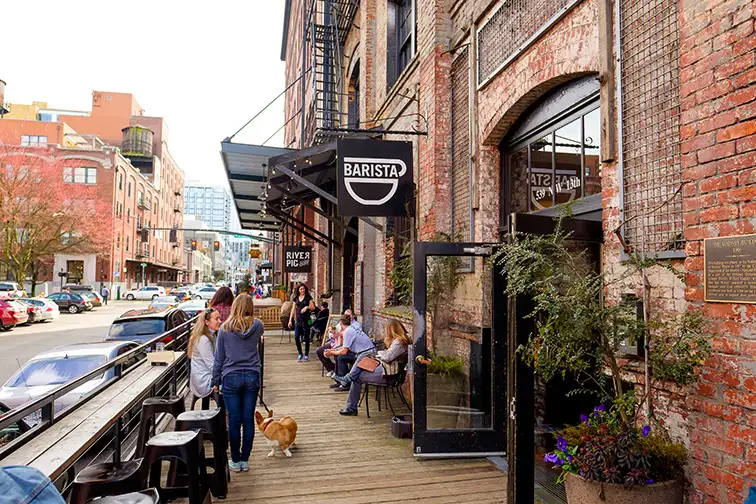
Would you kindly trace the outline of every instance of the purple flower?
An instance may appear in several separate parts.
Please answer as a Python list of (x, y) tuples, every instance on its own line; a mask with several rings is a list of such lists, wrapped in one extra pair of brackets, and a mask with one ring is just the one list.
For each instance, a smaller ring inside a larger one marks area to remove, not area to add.
[(561, 461), (560, 460), (556, 453), (548, 453), (544, 458), (544, 462), (548, 462), (551, 463), (556, 464)]
[(560, 435), (559, 435), (557, 439), (558, 443), (557, 444), (557, 448), (561, 451), (566, 451), (567, 447), (567, 443), (565, 439)]
[(584, 423), (588, 423), (589, 421), (588, 416), (584, 414), (581, 414), (580, 417), (581, 422)]
[(654, 484), (655, 483), (653, 479), (647, 478), (645, 478), (644, 483), (648, 485)]
[(651, 426), (647, 425), (642, 428), (641, 433), (643, 437), (647, 437), (649, 434), (651, 430)]
[(594, 413), (599, 414), (605, 411), (605, 406), (604, 404), (600, 404), (594, 408)]

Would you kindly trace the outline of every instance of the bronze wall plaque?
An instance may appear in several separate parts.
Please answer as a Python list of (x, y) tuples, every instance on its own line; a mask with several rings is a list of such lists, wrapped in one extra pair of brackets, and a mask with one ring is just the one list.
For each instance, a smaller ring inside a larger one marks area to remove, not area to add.
[(704, 239), (704, 297), (707, 302), (748, 303), (756, 303), (756, 234)]

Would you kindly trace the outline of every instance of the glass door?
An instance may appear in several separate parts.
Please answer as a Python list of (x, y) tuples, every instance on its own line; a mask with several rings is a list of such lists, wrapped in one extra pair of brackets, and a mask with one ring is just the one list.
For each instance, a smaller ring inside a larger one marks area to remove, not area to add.
[(410, 360), (414, 377), (413, 387), (414, 453), (420, 457), (504, 455), (506, 444), (506, 299), (503, 294), (503, 282), (495, 275), (489, 259), (491, 248), (485, 245), (470, 243), (416, 242), (414, 246), (414, 352)]

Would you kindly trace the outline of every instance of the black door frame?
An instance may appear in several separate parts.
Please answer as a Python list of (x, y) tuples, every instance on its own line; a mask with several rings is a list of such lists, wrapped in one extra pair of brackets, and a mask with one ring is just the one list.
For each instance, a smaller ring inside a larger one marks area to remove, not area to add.
[(414, 377), (413, 438), (415, 457), (483, 457), (505, 454), (506, 443), (507, 407), (505, 378), (507, 365), (506, 330), (506, 297), (496, 296), (496, 292), (503, 292), (503, 276), (493, 272), (492, 312), (491, 328), (482, 330), (483, 349), (490, 348), (490, 368), (492, 372), (490, 388), (486, 393), (491, 399), (491, 428), (483, 429), (448, 430), (426, 430), (426, 367), (415, 361), (416, 356), (427, 356), (427, 343), (425, 325), (427, 306), (426, 258), (430, 256), (488, 256), (490, 244), (455, 242), (415, 242), (413, 257), (414, 342), (410, 356), (410, 364)]

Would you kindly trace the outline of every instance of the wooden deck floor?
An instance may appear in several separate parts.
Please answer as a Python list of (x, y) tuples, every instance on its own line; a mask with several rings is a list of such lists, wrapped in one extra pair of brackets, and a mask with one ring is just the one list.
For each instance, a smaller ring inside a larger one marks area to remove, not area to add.
[(320, 376), (321, 367), (312, 350), (313, 361), (297, 363), (294, 345), (274, 334), (266, 334), (265, 379), (264, 400), (277, 419), (284, 415), (294, 416), (299, 428), (296, 446), (289, 460), (279, 450), (274, 458), (267, 458), (268, 447), (260, 435), (256, 434), (248, 473), (233, 474), (226, 500), (217, 502), (250, 502), (271, 504), (344, 502), (349, 503), (407, 503), (422, 502), (445, 503), (505, 503), (506, 475), (485, 459), (471, 460), (421, 460), (413, 458), (410, 441), (393, 438), (390, 433), (390, 412), (377, 412), (377, 405), (371, 401), (371, 419), (366, 418), (363, 406), (358, 417), (341, 417), (337, 411), (345, 405), (346, 393), (333, 392), (328, 386), (333, 382)]

